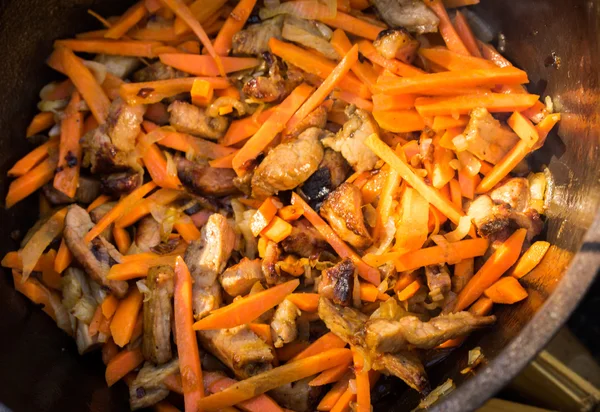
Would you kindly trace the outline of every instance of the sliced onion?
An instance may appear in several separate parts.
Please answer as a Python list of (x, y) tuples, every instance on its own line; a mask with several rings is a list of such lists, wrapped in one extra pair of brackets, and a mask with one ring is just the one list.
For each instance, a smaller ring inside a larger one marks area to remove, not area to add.
[(71, 314), (81, 321), (88, 325), (90, 324), (95, 312), (97, 306), (96, 302), (89, 297), (85, 296), (77, 302), (71, 310)]
[(354, 278), (353, 289), (352, 293), (353, 305), (356, 308), (360, 308), (361, 306), (360, 288), (360, 284), (357, 273), (355, 273)]
[(150, 300), (152, 293), (151, 289), (147, 286), (146, 281), (145, 279), (141, 279), (136, 282), (136, 285), (139, 291), (144, 295), (144, 299), (143, 302), (147, 302)]
[[(279, 6), (272, 8), (262, 8), (259, 12), (259, 17), (264, 20), (283, 14), (293, 15), (294, 17), (316, 20), (324, 18), (334, 18), (337, 13), (337, 4), (336, 0), (327, 0), (327, 5), (324, 5), (317, 1), (311, 0), (299, 0), (297, 1), (292, 1), (280, 4)], [(330, 3), (334, 3), (335, 7), (333, 10)]]
[(41, 100), (37, 105), (38, 109), (43, 112), (53, 112), (58, 114), (62, 112), (67, 106), (70, 100), (66, 99), (62, 99), (60, 100)]
[(21, 257), (23, 266), (22, 281), (25, 282), (30, 275), (39, 259), (41, 257), (45, 250), (55, 238), (62, 234), (64, 226), (65, 212), (61, 210), (48, 219), (32, 236), (22, 250), (19, 251), (19, 256)]
[(49, 301), (55, 314), (57, 326), (71, 336), (74, 334), (75, 324), (74, 317), (70, 316), (69, 311), (61, 303), (59, 295), (55, 292), (49, 291), (48, 293), (49, 297)]
[(88, 60), (84, 60), (83, 63), (90, 71), (94, 76), (99, 84), (103, 84), (106, 78), (107, 70), (106, 66), (98, 62)]
[(471, 228), (471, 218), (467, 216), (462, 216), (459, 221), (459, 223), (455, 230), (444, 235), (445, 239), (449, 242), (456, 242), (461, 240), (466, 237), (469, 232)]
[[(393, 218), (389, 218), (387, 222), (384, 226), (383, 236), (381, 239), (379, 247), (371, 253), (375, 255), (381, 255), (387, 252), (391, 246), (396, 234), (396, 228), (395, 223)], [(388, 289), (386, 288), (384, 291)]]
[(441, 385), (436, 388), (425, 397), (421, 401), (418, 406), (418, 409), (426, 409), (433, 405), (439, 398), (446, 395), (456, 388), (452, 379), (448, 379)]
[(164, 155), (165, 155), (167, 164), (166, 167), (167, 174), (171, 179), (176, 178), (178, 177), (177, 168), (176, 164), (172, 155), (172, 154), (166, 151), (163, 151)]
[(462, 134), (458, 135), (452, 139), (452, 142), (457, 150), (457, 152), (465, 151), (468, 147), (468, 143), (465, 136)]
[(61, 123), (57, 123), (49, 130), (48, 135), (49, 137), (53, 137), (60, 136), (61, 132)]
[(230, 96), (225, 96), (217, 98), (207, 109), (206, 114), (210, 117), (216, 117), (220, 116), (219, 111), (220, 108), (226, 106), (231, 105), (237, 112), (239, 116), (243, 116), (247, 112), (247, 108), (245, 104), (234, 98)]
[(322, 23), (317, 21), (316, 23), (315, 21), (315, 25), (319, 31), (327, 40), (331, 40), (331, 39), (333, 35), (333, 31), (326, 25)]
[(401, 204), (402, 213), (400, 223), (397, 228), (395, 249), (399, 249), (405, 251), (413, 251), (421, 248), (427, 239), (429, 215), (429, 204), (426, 199), (422, 196), (413, 188), (406, 188), (402, 197)]

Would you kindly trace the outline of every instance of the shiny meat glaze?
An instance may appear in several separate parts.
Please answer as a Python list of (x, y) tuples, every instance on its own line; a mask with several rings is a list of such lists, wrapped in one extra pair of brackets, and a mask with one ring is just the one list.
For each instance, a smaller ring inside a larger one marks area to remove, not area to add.
[(296, 323), (296, 319), (301, 313), (297, 306), (286, 298), (282, 303), (280, 303), (275, 311), (271, 324), (271, 330), (273, 339), (273, 343), (276, 348), (281, 348), (285, 344), (292, 342), (298, 338), (298, 331)]
[(177, 100), (168, 107), (168, 111), (170, 114), (170, 123), (177, 131), (194, 135), (204, 138), (214, 140), (222, 138), (229, 124), (228, 118), (222, 116), (210, 117), (206, 114), (204, 109), (182, 101)]
[(255, 283), (264, 280), (264, 276), (262, 272), (260, 259), (251, 260), (247, 258), (243, 258), (240, 262), (235, 265), (228, 267), (219, 277), (220, 283), (226, 293), (233, 297), (248, 294)]
[(519, 140), (519, 137), (509, 128), (503, 125), (497, 120), (484, 108), (473, 109), (470, 116), (470, 120), (464, 133), (467, 143), (467, 150), (476, 156), (480, 159), (494, 164), (498, 163)]
[(302, 257), (311, 258), (317, 257), (324, 251), (329, 250), (329, 245), (320, 233), (305, 219), (302, 218), (293, 222), (292, 223), (292, 231), (290, 235), (280, 243), (284, 252), (298, 255)]
[(332, 267), (322, 271), (322, 277), (318, 287), (319, 294), (324, 297), (331, 300), (336, 304), (344, 306), (349, 306), (352, 302), (352, 293), (354, 288), (355, 266), (350, 259), (344, 259), (344, 260)]
[(188, 160), (184, 156), (176, 155), (175, 160), (178, 177), (185, 187), (194, 194), (209, 196), (224, 196), (236, 193), (238, 190), (234, 183), (235, 173), (232, 169), (219, 169), (211, 167), (206, 163), (200, 163)]
[(374, 5), (384, 21), (393, 28), (399, 27), (403, 27), (413, 32), (423, 33), (434, 32), (438, 29), (439, 19), (432, 10), (427, 7), (422, 0), (372, 0), (370, 4)]

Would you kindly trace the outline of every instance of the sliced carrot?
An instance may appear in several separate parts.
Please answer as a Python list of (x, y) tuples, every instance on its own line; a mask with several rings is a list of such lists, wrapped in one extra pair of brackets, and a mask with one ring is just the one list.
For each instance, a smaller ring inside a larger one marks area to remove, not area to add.
[(129, 249), (131, 245), (131, 238), (128, 232), (123, 228), (113, 227), (113, 231), (112, 231), (114, 239), (118, 249), (121, 254), (126, 254)]
[(57, 162), (55, 157), (48, 157), (36, 166), (23, 175), (11, 182), (9, 186), (5, 201), (5, 208), (10, 208), (33, 193), (51, 180), (56, 170)]
[(110, 328), (113, 339), (118, 346), (122, 347), (129, 343), (131, 338), (140, 309), (142, 305), (143, 296), (137, 287), (131, 287), (126, 297), (120, 301), (119, 305), (114, 315), (110, 324)]
[(446, 116), (435, 116), (432, 126), (432, 129), (436, 131), (449, 129), (457, 127), (466, 126), (469, 121), (469, 116), (460, 116), (457, 118), (450, 116)]
[(277, 216), (274, 216), (270, 223), (262, 230), (260, 234), (266, 238), (276, 243), (279, 243), (290, 235), (293, 229), (289, 223), (282, 219)]
[(111, 337), (102, 347), (102, 359), (104, 364), (107, 365), (119, 352), (119, 348), (114, 342)]
[(416, 99), (416, 95), (406, 94), (408, 95), (393, 95), (395, 96), (384, 94), (375, 94), (372, 96), (373, 106), (373, 110), (378, 112), (387, 111), (404, 110), (408, 110), (414, 108), (414, 104)]
[[(183, 133), (158, 129), (148, 134), (148, 139), (156, 140), (157, 144), (168, 148), (185, 152), (191, 152), (196, 156), (209, 159), (216, 159), (225, 156), (230, 155), (236, 151), (236, 149), (223, 146), (200, 138)], [(144, 124), (149, 123), (144, 121)]]
[(185, 78), (180, 78), (139, 83), (125, 83), (120, 86), (119, 92), (122, 98), (130, 104), (150, 104), (159, 102), (165, 98), (172, 97), (182, 93), (190, 92), (194, 83), (197, 79), (203, 80), (210, 83), (214, 89), (223, 89), (228, 87), (229, 83), (226, 78), (208, 77), (189, 77)]
[(73, 258), (72, 254), (68, 248), (64, 239), (63, 238), (59, 247), (55, 261), (55, 272), (61, 273), (69, 266)]
[(193, 321), (192, 298), (192, 280), (188, 269), (184, 261), (181, 257), (177, 257), (175, 268), (174, 299), (174, 307), (175, 329), (178, 355), (180, 360), (180, 368), (182, 379), (184, 398), (186, 410), (195, 411), (201, 410), (199, 404), (204, 394), (203, 378), (196, 335), (192, 327)]
[(235, 384), (218, 393), (206, 397), (200, 400), (197, 405), (201, 410), (213, 410), (237, 404), (282, 385), (308, 377), (327, 369), (349, 361), (352, 357), (351, 351), (347, 349), (332, 349), (310, 357), (293, 362), (287, 364), (259, 374)]
[[(245, 169), (249, 163), (253, 161), (283, 129), (292, 116), (309, 96), (314, 89), (303, 82), (281, 103), (267, 121), (263, 123), (259, 130), (248, 140), (236, 155), (232, 162), (234, 169), (239, 176), (245, 174)], [(272, 37), (271, 41), (276, 40)]]
[(331, 411), (336, 404), (347, 392), (349, 384), (349, 378), (347, 377), (338, 381), (332, 388), (323, 398), (317, 406), (317, 411), (325, 411), (323, 412)]
[(357, 350), (353, 350), (354, 365), (356, 380), (356, 400), (357, 398), (356, 409), (357, 412), (371, 412), (371, 395), (370, 397), (371, 386), (369, 380), (369, 371), (365, 367), (365, 363), (362, 355)]
[(155, 412), (180, 412), (180, 410), (168, 402), (163, 400), (153, 405), (152, 408)]
[(455, 30), (470, 54), (476, 57), (482, 57), (477, 41), (466, 19), (463, 14), (459, 11), (457, 11), (455, 16), (454, 23)]
[[(352, 65), (351, 70), (361, 81), (365, 83), (371, 91), (377, 80), (377, 75), (374, 69), (366, 62), (357, 61)], [(339, 55), (342, 56), (346, 55), (352, 48), (352, 44), (343, 30), (338, 29), (333, 32), (330, 42), (332, 46)]]
[(528, 109), (522, 112), (523, 116), (524, 116), (536, 124), (540, 123), (548, 114), (546, 106), (540, 101), (536, 101), (534, 105)]
[(309, 382), (309, 386), (321, 386), (340, 381), (348, 372), (350, 369), (351, 361), (326, 370)]
[(61, 281), (61, 277), (60, 273), (55, 270), (55, 266), (56, 256), (57, 252), (53, 249), (51, 249), (43, 255), (39, 260), (42, 266), (42, 282), (47, 286), (53, 289), (58, 290), (62, 290)]
[(59, 144), (59, 140), (56, 138), (52, 138), (34, 149), (14, 164), (14, 166), (7, 172), (8, 176), (15, 177), (19, 177), (24, 175), (30, 171), (48, 157), (49, 153), (57, 148)]
[(468, 311), (476, 315), (483, 316), (487, 315), (491, 312), (493, 305), (493, 301), (485, 296), (481, 296), (469, 309)]
[(88, 333), (90, 337), (97, 335), (99, 328), (100, 325), (104, 316), (103, 315), (102, 310), (100, 305), (99, 304), (96, 308), (88, 329)]
[(379, 270), (368, 265), (350, 248), (316, 212), (299, 196), (295, 193), (292, 193), (291, 205), (298, 205), (302, 207), (304, 211), (304, 215), (309, 221), (326, 240), (341, 258), (350, 258), (357, 267), (359, 275), (364, 279), (377, 286), (381, 283)]
[(372, 62), (389, 70), (396, 75), (406, 77), (415, 76), (425, 74), (422, 70), (410, 65), (395, 59), (387, 59), (379, 54), (371, 42), (364, 40), (358, 41), (359, 48), (359, 52)]
[(15, 289), (19, 292), (24, 295), (35, 304), (42, 305), (42, 310), (56, 321), (56, 314), (51, 303), (51, 296), (52, 292), (43, 285), (36, 279), (30, 277), (24, 280), (20, 272), (13, 269), (12, 273)]
[[(78, 39), (70, 39), (66, 40), (57, 40), (53, 43), (56, 49), (63, 47), (74, 52), (78, 52), (96, 54), (121, 55), (126, 56), (151, 58), (156, 57), (153, 48), (163, 45), (158, 42), (146, 41), (124, 40), (114, 41), (116, 40)], [(66, 64), (63, 69), (68, 70)], [(75, 81), (72, 82), (77, 85)]]
[(406, 301), (412, 297), (418, 292), (422, 285), (421, 280), (417, 279), (414, 281), (405, 288), (400, 291), (397, 292), (397, 296), (398, 300), (402, 301)]
[(119, 300), (113, 295), (108, 295), (104, 300), (100, 306), (101, 306), (102, 313), (107, 319), (111, 319), (117, 309), (119, 304)]
[(36, 114), (32, 120), (27, 128), (26, 133), (26, 137), (30, 137), (39, 133), (51, 127), (55, 124), (54, 116), (54, 112), (41, 112)]
[(110, 201), (111, 197), (107, 195), (101, 195), (93, 201), (93, 202), (89, 204), (86, 210), (88, 212), (90, 212), (96, 208)]
[(373, 116), (381, 128), (397, 133), (403, 133), (423, 130), (425, 127), (425, 123), (423, 119), (416, 110), (396, 110), (394, 111), (373, 111)]
[(305, 341), (299, 341), (297, 340), (285, 345), (281, 348), (276, 348), (276, 353), (278, 360), (284, 362), (288, 361), (300, 353), (307, 348), (310, 344)]
[(232, 169), (233, 167), (233, 159), (237, 153), (239, 151), (237, 150), (233, 152), (232, 153), (222, 157), (212, 160), (209, 161), (209, 165), (214, 168), (227, 168)]
[(451, 97), (421, 97), (416, 99), (415, 106), (418, 112), (425, 117), (430, 117), (442, 115), (465, 115), (475, 108), (482, 107), (493, 113), (501, 112), (520, 111), (525, 110), (533, 105), (540, 97), (536, 95), (526, 94), (505, 94), (490, 93), (486, 94), (470, 95)]
[(506, 67), (513, 65), (497, 51), (492, 45), (482, 42), (478, 40), (478, 44), (482, 52), (484, 58), (491, 61), (499, 67)]
[(188, 216), (183, 217), (185, 218), (181, 218), (174, 224), (174, 228), (188, 244), (196, 240), (197, 240), (201, 237), (201, 233)]
[(394, 262), (398, 271), (405, 271), (435, 264), (450, 263), (473, 257), (483, 256), (489, 245), (488, 239), (478, 238), (476, 239), (468, 239), (457, 242), (453, 242), (443, 246), (435, 246), (422, 249), (404, 254), (396, 258)]
[(265, 324), (251, 323), (247, 326), (268, 345), (273, 346), (271, 331), (270, 324)]
[(70, 198), (74, 198), (78, 187), (82, 153), (80, 142), (82, 136), (83, 116), (78, 107), (81, 99), (78, 92), (74, 92), (70, 102), (65, 111), (65, 116), (61, 122), (61, 131), (59, 149), (58, 169), (55, 175), (53, 184), (54, 188), (63, 193)]
[(518, 279), (522, 278), (534, 269), (541, 261), (550, 247), (550, 243), (543, 241), (535, 241), (521, 257), (513, 268), (508, 274)]
[(425, 2), (434, 12), (440, 20), (438, 29), (448, 48), (460, 54), (469, 55), (469, 51), (456, 31), (441, 0), (425, 0)]
[(375, 302), (379, 299), (383, 300), (387, 300), (388, 296), (380, 292), (377, 287), (370, 283), (360, 282), (360, 296), (361, 300), (369, 302)]
[(454, 52), (445, 48), (435, 47), (437, 48), (421, 48), (418, 52), (421, 56), (445, 69), (452, 71), (457, 71), (475, 69), (493, 69), (498, 67), (494, 63), (480, 57), (482, 56), (475, 57)]
[(97, 81), (90, 71), (74, 53), (67, 48), (58, 46), (54, 51), (47, 63), (54, 69), (64, 73), (69, 77), (86, 102), (91, 111), (99, 124), (103, 124), (107, 120), (110, 105), (110, 101)]
[(155, 203), (161, 205), (166, 205), (174, 201), (181, 196), (183, 192), (171, 189), (160, 189), (147, 198), (143, 199), (138, 202), (119, 218), (115, 222), (115, 227), (128, 227), (143, 217), (149, 214), (151, 210), (151, 206)]
[(485, 290), (497, 281), (518, 259), (521, 251), (521, 248), (527, 232), (526, 229), (518, 229), (501, 245), (479, 270), (459, 294), (456, 301), (455, 311), (460, 311), (465, 309), (479, 298)]
[(484, 193), (489, 191), (513, 170), (532, 150), (524, 140), (520, 140), (505, 156), (502, 160), (495, 165), (492, 169), (482, 180), (476, 188), (476, 193)]
[(175, 261), (175, 256), (170, 255), (162, 256), (151, 254), (148, 256), (143, 256), (143, 258), (138, 260), (133, 260), (136, 255), (127, 255), (129, 259), (121, 261), (124, 263), (112, 265), (106, 277), (110, 280), (128, 280), (143, 277), (145, 277), (150, 267), (160, 265), (169, 265), (173, 266)]
[(299, 360), (311, 357), (323, 352), (334, 349), (338, 349), (346, 347), (346, 343), (333, 333), (329, 332), (322, 336), (301, 352), (290, 360), (290, 363), (299, 361)]
[[(159, 55), (161, 61), (165, 64), (185, 72), (198, 76), (214, 76), (219, 74), (219, 70), (211, 56), (205, 55), (197, 55), (169, 53)], [(261, 62), (257, 59), (248, 57), (220, 57), (225, 73), (230, 73), (249, 69), (257, 66)]]
[(292, 293), (286, 298), (291, 302), (295, 304), (300, 310), (307, 312), (316, 312), (318, 308), (319, 294), (315, 293)]
[(375, 25), (342, 12), (338, 11), (335, 17), (331, 18), (319, 18), (319, 20), (328, 25), (337, 29), (340, 29), (357, 36), (368, 39), (372, 41), (376, 39), (379, 33), (385, 29), (385, 28)]
[(356, 393), (353, 392), (351, 388), (348, 388), (340, 397), (333, 407), (332, 406), (331, 412), (351, 412), (350, 403), (356, 400)]
[(141, 346), (134, 349), (126, 349), (120, 352), (110, 360), (106, 367), (105, 377), (107, 384), (110, 387), (144, 362), (144, 358), (141, 351)]
[(484, 291), (485, 296), (491, 299), (493, 303), (508, 304), (513, 304), (522, 300), (528, 297), (528, 293), (521, 285), (517, 279), (511, 276), (507, 276), (499, 279), (491, 286)]
[[(190, 3), (190, 2), (186, 0), (185, 3), (189, 4), (189, 10), (195, 19), (202, 24), (208, 24), (215, 14), (219, 15), (221, 7), (227, 2), (224, 0), (216, 0), (208, 2), (201, 0), (197, 0)], [(177, 16), (174, 22), (174, 32), (180, 35), (190, 31), (190, 29), (181, 17)]]
[(547, 136), (557, 123), (560, 121), (561, 117), (560, 113), (555, 113), (546, 116), (536, 127), (539, 137), (538, 143), (534, 146), (534, 149), (537, 149), (543, 145)]
[(172, 174), (169, 170), (165, 156), (156, 144), (151, 144), (147, 149), (142, 158), (145, 166), (154, 183), (163, 188), (178, 189), (182, 189), (183, 186), (176, 173)]
[(296, 205), (288, 205), (278, 210), (278, 215), (284, 220), (289, 222), (294, 221), (298, 219), (302, 216), (304, 212), (302, 208)]
[(538, 140), (539, 136), (537, 129), (530, 120), (525, 117), (522, 113), (518, 112), (514, 112), (507, 121), (507, 123), (524, 142), (530, 147), (534, 147)]
[[(243, 411), (252, 412), (284, 412), (275, 401), (266, 394), (263, 394), (237, 404), (235, 406)], [(205, 374), (205, 384), (211, 393), (216, 393), (226, 389), (239, 382), (235, 380), (210, 371)], [(250, 324), (251, 326), (256, 324)]]
[(278, 198), (271, 196), (264, 200), (258, 209), (254, 214), (250, 220), (250, 228), (254, 236), (258, 236), (267, 226), (276, 215), (278, 211), (283, 205)]
[(250, 137), (258, 131), (262, 124), (266, 122), (273, 113), (275, 113), (277, 106), (263, 111), (257, 116), (252, 116), (233, 121), (231, 124), (222, 140), (222, 144), (225, 146), (230, 146), (240, 142)]
[(85, 236), (84, 241), (88, 243), (97, 236), (112, 223), (128, 211), (140, 200), (157, 186), (154, 182), (149, 182), (134, 190), (122, 199), (105, 215), (97, 223)]
[(241, 0), (233, 10), (225, 22), (214, 42), (214, 48), (216, 53), (223, 56), (227, 56), (231, 48), (233, 35), (238, 32), (243, 28), (253, 9), (256, 3), (256, 0)]
[(195, 79), (190, 94), (191, 92), (192, 103), (197, 106), (206, 107), (211, 103), (214, 95), (214, 90), (210, 82), (200, 79)]
[(291, 292), (298, 287), (299, 281), (295, 279), (266, 290), (235, 301), (229, 305), (212, 312), (212, 313), (194, 324), (194, 330), (210, 330), (215, 329), (230, 328), (251, 322), (265, 312), (282, 302)]
[[(269, 47), (272, 53), (289, 63), (294, 65), (307, 72), (315, 75), (323, 79), (327, 78), (337, 65), (321, 55), (316, 54), (289, 43), (281, 41), (273, 37), (269, 41)], [(339, 83), (339, 87), (344, 90), (354, 93), (363, 98), (369, 98), (371, 93), (366, 85), (362, 82), (352, 73), (347, 73)]]
[(140, 1), (131, 7), (120, 17), (118, 21), (114, 22), (104, 35), (105, 38), (112, 39), (118, 39), (122, 37), (141, 20), (147, 15), (148, 11), (143, 1)]
[(468, 199), (473, 200), (475, 196), (477, 186), (481, 182), (481, 178), (477, 175), (472, 176), (464, 169), (458, 170), (458, 179), (460, 190), (462, 196)]
[(309, 98), (303, 104), (287, 123), (287, 130), (288, 132), (295, 128), (303, 119), (320, 105), (341, 81), (343, 77), (349, 72), (351, 67), (358, 61), (358, 47), (356, 44), (342, 59), (334, 69), (330, 73), (323, 82)]
[(344, 101), (349, 104), (352, 104), (361, 109), (371, 112), (373, 111), (373, 104), (370, 100), (364, 99), (357, 95), (347, 91), (341, 90), (337, 90), (333, 92), (333, 98)]

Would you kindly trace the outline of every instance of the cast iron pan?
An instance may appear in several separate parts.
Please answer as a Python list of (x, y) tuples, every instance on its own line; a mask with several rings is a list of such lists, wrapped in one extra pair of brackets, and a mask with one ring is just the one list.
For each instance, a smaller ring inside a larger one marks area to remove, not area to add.
[[(600, 1), (572, 0), (481, 0), (476, 12), (493, 26), (496, 34), (503, 33), (506, 40), (506, 56), (530, 74), (530, 90), (553, 98), (563, 117), (558, 134), (551, 135), (545, 147), (530, 159), (536, 168), (547, 164), (554, 177), (547, 223), (547, 238), (553, 245), (541, 264), (523, 280), (530, 297), (520, 304), (494, 308), (499, 321), (495, 329), (474, 335), (460, 348), (429, 369), (433, 387), (451, 377), (459, 388), (435, 406), (435, 410), (464, 411), (476, 408), (506, 384), (547, 342), (568, 317), (592, 281), (600, 264), (600, 217), (597, 213), (600, 202), (599, 155), (600, 129), (598, 101), (600, 56), (598, 46)], [(0, 274), (0, 410), (27, 411), (103, 410), (124, 411), (129, 409), (125, 385), (106, 388), (103, 375), (104, 368), (97, 353), (79, 357), (72, 340), (60, 331), (47, 316), (13, 289), (9, 273)], [(115, 0), (0, 0), (0, 198), (4, 198), (7, 186), (5, 174), (14, 161), (31, 149), (24, 136), (26, 126), (34, 113), (39, 89), (55, 76), (44, 64), (54, 41), (98, 26), (85, 12), (90, 7), (104, 15), (119, 14), (131, 3)], [(0, 208), (0, 256), (18, 247), (12, 238), (32, 226), (37, 214), (36, 200), (31, 199), (8, 211)], [(418, 402), (417, 395), (402, 385), (384, 379), (375, 392), (376, 410), (411, 410)], [(458, 372), (466, 366), (466, 351), (479, 345), (490, 362), (473, 376), (462, 375)]]

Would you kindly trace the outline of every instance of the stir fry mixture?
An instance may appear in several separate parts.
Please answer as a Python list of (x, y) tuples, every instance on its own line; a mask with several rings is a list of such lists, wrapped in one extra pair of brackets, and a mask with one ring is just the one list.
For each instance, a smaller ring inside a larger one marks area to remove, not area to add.
[(11, 208), (29, 196), (39, 197), (39, 220), (22, 239), (18, 250), (5, 255), (1, 266), (11, 269), (16, 289), (37, 304), (75, 339), (80, 354), (101, 349), (109, 386), (123, 380), (129, 387), (131, 408), (197, 411), (371, 411), (371, 389), (382, 375), (393, 375), (424, 396), (431, 390), (422, 355), (461, 345), (472, 330), (494, 325), (493, 306), (519, 303), (529, 295), (519, 280), (538, 264), (551, 245), (535, 239), (542, 231), (546, 177), (528, 170), (526, 156), (540, 147), (561, 116), (524, 88), (529, 76), (501, 56), (493, 46), (474, 37), (476, 15), (464, 6), (477, 0), (239, 0), (141, 0), (119, 17), (94, 16), (106, 27), (57, 42), (47, 64), (64, 77), (43, 87), (37, 113), (26, 134), (38, 146), (12, 167), (5, 207)]

